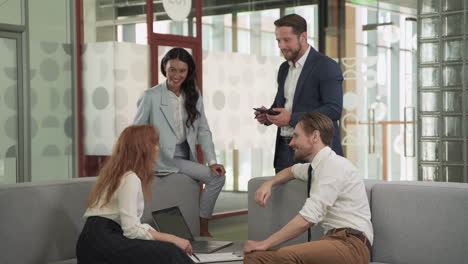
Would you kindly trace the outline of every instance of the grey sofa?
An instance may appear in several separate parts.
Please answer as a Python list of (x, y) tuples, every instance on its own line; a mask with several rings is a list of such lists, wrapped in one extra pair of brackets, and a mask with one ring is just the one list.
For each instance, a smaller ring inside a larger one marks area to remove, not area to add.
[[(438, 264), (443, 263), (468, 263), (468, 184), (462, 183), (410, 182), (388, 182), (365, 180), (368, 197), (370, 202), (374, 232), (374, 242), (372, 250), (372, 263), (391, 263), (395, 264), (412, 263)], [(249, 240), (263, 240), (288, 222), (292, 217), (296, 215), (306, 199), (306, 183), (298, 180), (293, 180), (282, 186), (275, 187), (266, 208), (259, 207), (254, 200), (254, 191), (270, 177), (260, 177), (249, 180), (248, 222)], [(307, 238), (306, 233), (280, 246), (306, 242)], [(318, 240), (324, 231), (319, 228), (312, 228), (312, 240)]]
[[(86, 198), (96, 178), (81, 178), (64, 181), (0, 185), (0, 263), (4, 264), (69, 263), (76, 263), (75, 256), (75, 247), (78, 236), (84, 224), (83, 214), (85, 210)], [(173, 174), (162, 178), (156, 178), (153, 184), (152, 192), (153, 194), (151, 203), (145, 203), (145, 212), (142, 218), (142, 222), (152, 224), (151, 212), (155, 210), (178, 205), (187, 221), (193, 234), (199, 235), (199, 184), (183, 174)]]

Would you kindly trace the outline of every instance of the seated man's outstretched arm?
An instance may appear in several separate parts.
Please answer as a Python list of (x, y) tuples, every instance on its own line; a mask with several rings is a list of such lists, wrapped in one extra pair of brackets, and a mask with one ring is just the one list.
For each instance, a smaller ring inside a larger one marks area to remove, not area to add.
[(299, 213), (287, 224), (277, 232), (272, 235), (265, 240), (261, 241), (253, 241), (251, 240), (247, 241), (243, 249), (244, 253), (249, 253), (253, 251), (263, 250), (267, 250), (291, 239), (294, 238), (313, 226), (315, 224), (309, 222), (303, 218)]
[(281, 184), (291, 180), (294, 178), (291, 167), (290, 167), (281, 171), (269, 180), (264, 183), (259, 187), (255, 193), (255, 199), (256, 203), (263, 207), (266, 207), (266, 203), (268, 199), (269, 199), (271, 195), (271, 191), (272, 187), (278, 184)]

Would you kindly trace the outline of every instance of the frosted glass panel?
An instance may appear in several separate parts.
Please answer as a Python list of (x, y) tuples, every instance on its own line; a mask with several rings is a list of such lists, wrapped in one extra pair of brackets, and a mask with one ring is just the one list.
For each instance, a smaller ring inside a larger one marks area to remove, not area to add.
[(25, 0), (2, 0), (4, 1), (0, 1), (0, 23), (7, 24), (20, 25), (24, 24), (22, 22), (22, 11), (23, 1)]
[(449, 137), (462, 137), (462, 117), (454, 116), (447, 116), (445, 117), (444, 118), (444, 136)]
[(422, 116), (421, 119), (421, 136), (426, 137), (435, 137), (439, 136), (439, 117), (431, 116)]
[(462, 108), (462, 101), (463, 97), (462, 96), (462, 92), (445, 92), (443, 98), (443, 110), (446, 112), (451, 112), (462, 113), (463, 109)]
[(463, 24), (464, 22), (463, 18), (463, 14), (450, 14), (452, 15), (445, 16), (442, 18), (443, 22), (443, 35), (446, 36), (462, 35)]
[(443, 142), (443, 150), (444, 154), (443, 157), (443, 161), (453, 163), (463, 163), (463, 141), (445, 141), (447, 142)]
[(423, 38), (435, 38), (439, 36), (439, 30), (438, 32), (439, 24), (439, 19), (437, 18), (423, 18), (425, 19), (421, 19), (421, 32), (420, 37)]
[[(70, 21), (69, 13), (64, 11), (71, 8), (70, 1), (43, 0), (39, 1), (29, 1), (29, 47), (31, 71), (31, 97), (35, 99), (31, 106), (31, 128), (36, 131), (31, 138), (31, 181), (58, 179), (70, 179), (73, 173), (72, 166), (73, 157), (74, 119), (72, 112), (73, 107), (72, 56), (73, 48), (71, 44)], [(58, 12), (51, 12), (52, 7)], [(99, 65), (105, 68), (106, 65)]]
[(463, 40), (453, 40), (451, 41), (446, 41), (444, 47), (444, 60), (447, 61), (455, 61), (462, 60), (463, 58), (463, 53), (464, 49)]
[(18, 108), (17, 103), (18, 97), (17, 66), (17, 58), (16, 39), (4, 38), (0, 37), (0, 91), (0, 145), (0, 184), (9, 183), (15, 183), (17, 175), (17, 155), (18, 133)]
[(433, 141), (435, 142), (421, 141), (421, 145), (420, 143), (421, 149), (420, 155), (422, 161), (439, 161), (439, 153), (438, 155), (439, 147), (439, 142)]
[(441, 96), (439, 92), (424, 92), (420, 93), (421, 97), (420, 104), (420, 110), (423, 111), (430, 111), (428, 112), (440, 111), (441, 101)]
[(439, 47), (438, 43), (422, 43), (420, 46), (420, 62), (423, 63), (431, 63), (438, 62), (439, 60)]
[(461, 86), (462, 84), (462, 74), (463, 72), (462, 65), (456, 65), (452, 66), (445, 66), (443, 69), (443, 80), (444, 86)]
[(420, 71), (420, 82), (423, 87), (438, 87), (439, 85), (439, 68), (433, 67), (427, 67), (425, 68), (421, 68)]

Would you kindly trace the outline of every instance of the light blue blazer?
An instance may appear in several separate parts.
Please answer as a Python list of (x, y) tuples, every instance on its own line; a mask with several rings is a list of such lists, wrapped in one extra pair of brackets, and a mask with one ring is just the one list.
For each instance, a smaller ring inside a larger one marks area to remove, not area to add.
[[(173, 159), (175, 151), (176, 141), (173, 113), (169, 98), (169, 92), (167, 88), (166, 81), (152, 88), (146, 90), (138, 101), (138, 106), (137, 113), (134, 120), (134, 124), (150, 124), (155, 126), (160, 132), (160, 151), (158, 161), (155, 167), (155, 171), (160, 172), (177, 172), (179, 171), (175, 164)], [(216, 161), (216, 156), (212, 136), (204, 111), (203, 100), (201, 94), (195, 106), (200, 113), (200, 117), (194, 121), (193, 126), (186, 128), (186, 135), (188, 144), (190, 148), (190, 161), (198, 162), (195, 145), (200, 143), (205, 161)]]

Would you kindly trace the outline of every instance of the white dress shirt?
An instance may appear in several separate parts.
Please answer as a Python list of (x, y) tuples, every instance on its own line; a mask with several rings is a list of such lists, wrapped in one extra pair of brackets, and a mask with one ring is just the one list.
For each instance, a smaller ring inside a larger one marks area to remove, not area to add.
[[(187, 139), (186, 134), (186, 127), (185, 122), (188, 118), (187, 113), (185, 107), (185, 96), (183, 92), (181, 92), (180, 96), (175, 95), (172, 91), (168, 89), (169, 93), (169, 98), (171, 106), (173, 113), (174, 124), (176, 137), (176, 144), (181, 144)], [(209, 160), (208, 165), (210, 166), (218, 162), (215, 160)], [(198, 99), (201, 100), (201, 97)]]
[(174, 123), (176, 138), (176, 143), (178, 144), (183, 143), (186, 139), (185, 122), (184, 122), (187, 118), (187, 116), (184, 103), (185, 103), (185, 96), (183, 92), (178, 96), (173, 93), (172, 91), (168, 90), (169, 92), (169, 97), (172, 110), (173, 114)]
[[(310, 44), (304, 55), (295, 63), (288, 61), (289, 67), (288, 73), (285, 82), (284, 86), (285, 108), (288, 112), (292, 113), (293, 103), (295, 93), (298, 80), (302, 71), (304, 65), (309, 53), (310, 49)], [(287, 137), (291, 137), (293, 133), (294, 128), (290, 126), (281, 127), (281, 133), (280, 131), (281, 136)]]
[[(321, 225), (324, 229), (325, 233), (334, 228), (352, 228), (363, 232), (371, 243), (373, 242), (373, 231), (369, 204), (364, 183), (354, 165), (348, 160), (336, 154), (330, 147), (326, 146), (315, 156), (311, 163), (313, 170), (310, 196), (306, 201), (299, 214), (309, 222)], [(292, 172), (295, 178), (307, 181), (309, 164), (297, 164), (292, 167)]]
[(148, 230), (154, 230), (149, 224), (142, 224), (140, 220), (144, 209), (144, 199), (140, 180), (134, 172), (127, 172), (122, 178), (119, 187), (112, 196), (108, 204), (102, 207), (106, 194), (104, 193), (95, 207), (87, 209), (83, 217), (97, 216), (104, 217), (119, 223), (122, 229), (124, 236), (131, 239), (135, 239), (154, 240), (154, 239)]

